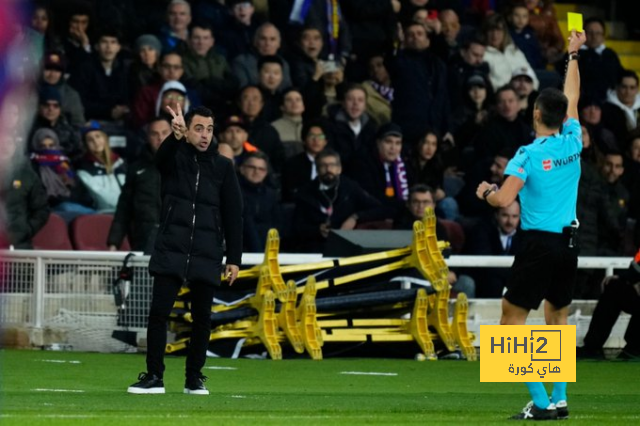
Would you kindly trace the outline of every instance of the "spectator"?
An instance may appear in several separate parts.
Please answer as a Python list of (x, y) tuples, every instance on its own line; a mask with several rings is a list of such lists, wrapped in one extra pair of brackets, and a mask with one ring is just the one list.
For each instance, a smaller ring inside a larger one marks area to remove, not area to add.
[[(445, 166), (440, 147), (440, 140), (435, 132), (428, 130), (415, 146), (408, 164), (408, 169), (412, 184), (423, 184), (428, 186), (433, 189), (434, 200), (437, 204), (437, 212), (439, 217), (450, 220), (456, 220), (459, 215), (459, 211), (457, 203), (453, 197), (445, 192)], [(460, 182), (456, 187), (461, 188), (464, 183)], [(458, 194), (451, 194), (454, 196)]]
[(281, 118), (274, 121), (271, 124), (277, 131), (284, 146), (285, 154), (285, 160), (303, 151), (303, 145), (301, 133), (303, 126), (303, 114), (305, 110), (304, 100), (300, 91), (296, 88), (292, 88), (287, 90), (283, 93), (280, 108), (282, 114)]
[(520, 106), (518, 96), (513, 87), (509, 86), (505, 86), (497, 91), (496, 96), (497, 106), (495, 115), (488, 120), (486, 125), (481, 134), (479, 134), (475, 144), (475, 155), (478, 160), (484, 157), (492, 158), (495, 154), (505, 149), (515, 152), (516, 149), (531, 142), (534, 138), (533, 130), (520, 114)]
[(54, 26), (52, 20), (52, 14), (50, 9), (45, 4), (36, 2), (33, 8), (30, 23), (31, 28), (44, 37), (44, 51), (63, 51), (64, 47), (62, 42), (54, 32)]
[[(409, 196), (405, 206), (394, 220), (394, 229), (401, 229), (412, 230), (415, 221), (422, 221), (427, 208), (435, 208), (434, 190), (425, 184), (415, 184), (409, 190)], [(475, 282), (469, 275), (459, 275), (450, 268), (447, 279), (452, 290), (458, 293), (465, 293), (468, 298), (475, 298)], [(436, 232), (436, 236), (439, 241), (449, 241), (449, 235), (446, 228), (438, 218), (435, 227)]]
[(152, 252), (155, 241), (155, 236), (158, 230), (160, 219), (161, 202), (160, 197), (160, 174), (155, 166), (154, 157), (155, 153), (163, 141), (171, 132), (171, 126), (165, 118), (158, 118), (149, 123), (146, 133), (147, 143), (139, 159), (128, 167), (126, 178), (120, 195), (107, 241), (110, 250), (115, 251), (120, 247), (126, 235), (133, 251), (143, 251), (146, 255)]
[(640, 258), (637, 253), (635, 257), (631, 262), (629, 268), (618, 275), (609, 276), (604, 279), (602, 284), (604, 290), (598, 301), (592, 316), (588, 331), (584, 339), (584, 347), (577, 347), (576, 354), (578, 359), (584, 358), (605, 359), (603, 348), (621, 312), (624, 312), (631, 315), (624, 337), (626, 345), (617, 358), (623, 360), (638, 360), (640, 356), (640, 331), (638, 322), (640, 318), (640, 296), (638, 264)]
[[(618, 81), (622, 70), (619, 58), (615, 51), (605, 46), (605, 25), (603, 20), (599, 18), (593, 17), (586, 20), (584, 24), (584, 28), (586, 36), (586, 44), (581, 48), (579, 62), (579, 69), (581, 78), (582, 96), (594, 97), (602, 102), (606, 99), (608, 90), (614, 88)], [(558, 65), (558, 71), (561, 72), (565, 65), (561, 61)]]
[(332, 229), (354, 229), (359, 221), (378, 220), (384, 218), (384, 212), (380, 207), (380, 203), (363, 190), (357, 183), (342, 175), (342, 168), (339, 154), (334, 151), (327, 149), (316, 156), (316, 164), (318, 175), (313, 181), (299, 188), (295, 200), (295, 207), (293, 223), (294, 235), (297, 241), (297, 250), (303, 252), (322, 252), (327, 237)]
[(492, 95), (488, 78), (481, 75), (472, 75), (464, 84), (462, 103), (456, 114), (456, 119), (454, 122), (456, 147), (460, 156), (458, 167), (462, 170), (468, 170), (471, 163), (473, 163), (474, 149), (472, 143), (476, 136), (481, 133), (489, 117), (489, 108), (492, 103)]
[(48, 202), (54, 212), (60, 214), (68, 223), (78, 214), (90, 214), (96, 212), (90, 206), (91, 200), (85, 189), (77, 179), (70, 160), (61, 147), (57, 134), (50, 129), (43, 128), (36, 131), (31, 140), (31, 153), (30, 157), (32, 164), (45, 188)]
[(320, 80), (325, 72), (325, 61), (321, 60), (320, 55), (323, 49), (322, 31), (315, 27), (304, 27), (300, 33), (297, 45), (291, 63), (291, 76), (293, 84), (302, 88)]
[[(513, 255), (518, 251), (519, 241), (517, 234), (520, 222), (520, 206), (518, 201), (514, 201), (511, 205), (497, 209), (492, 218), (484, 217), (467, 235), (466, 252), (471, 255), (498, 256)], [(476, 296), (482, 298), (501, 298), (511, 270), (504, 268), (478, 268), (472, 273), (476, 283)]]
[(121, 123), (129, 113), (129, 105), (130, 93), (128, 87), (129, 74), (127, 65), (117, 56), (121, 49), (120, 36), (116, 30), (104, 30), (98, 38), (96, 46), (97, 56), (83, 64), (76, 74), (72, 74), (70, 84), (77, 90), (81, 97), (87, 118)]
[(99, 213), (114, 213), (116, 208), (122, 187), (125, 183), (126, 169), (124, 161), (110, 149), (108, 136), (96, 121), (91, 121), (83, 130), (83, 139), (87, 153), (78, 164), (77, 173), (79, 179), (87, 189), (93, 201), (93, 206)]
[(321, 78), (315, 81), (316, 75), (311, 79), (307, 85), (302, 88), (303, 96), (306, 107), (305, 118), (312, 119), (316, 119), (323, 115), (327, 114), (329, 107), (339, 103), (339, 98), (343, 96), (348, 86), (344, 81), (344, 73), (341, 68), (337, 67), (334, 61), (324, 61), (321, 66)]
[(600, 169), (600, 173), (606, 182), (605, 189), (605, 207), (608, 211), (609, 217), (613, 219), (610, 227), (598, 226), (598, 255), (605, 256), (621, 256), (624, 252), (624, 234), (626, 227), (629, 199), (629, 193), (622, 183), (620, 178), (624, 172), (624, 166), (623, 157), (620, 152), (613, 151), (605, 154), (604, 161)]
[[(558, 63), (562, 58), (565, 48), (565, 41), (559, 26), (553, 7), (553, 3), (544, 2), (540, 0), (525, 0), (525, 4), (529, 12), (529, 24), (533, 29), (540, 44), (545, 59), (547, 63), (552, 64)], [(549, 5), (550, 3), (550, 7), (545, 7)]]
[(512, 8), (510, 14), (508, 15), (509, 33), (515, 45), (524, 55), (527, 61), (533, 69), (543, 69), (546, 65), (546, 58), (543, 57), (542, 50), (537, 38), (534, 30), (529, 24), (529, 10), (524, 3), (516, 3)]
[(264, 95), (257, 86), (247, 86), (241, 90), (239, 98), (239, 104), (243, 120), (246, 124), (249, 135), (249, 141), (268, 156), (274, 169), (275, 173), (280, 174), (284, 161), (284, 148), (277, 132), (269, 122), (264, 118), (262, 114), (264, 107)]
[[(489, 76), (493, 87), (497, 89), (502, 87), (510, 82), (514, 70), (520, 68), (525, 67), (531, 69), (531, 66), (524, 55), (513, 42), (509, 34), (506, 23), (500, 15), (495, 14), (488, 17), (485, 21), (482, 28), (482, 33), (487, 46), (484, 59), (489, 65), (490, 71)], [(538, 90), (539, 82), (532, 70), (534, 78), (534, 88)]]
[(78, 128), (85, 124), (84, 107), (77, 91), (68, 84), (63, 77), (66, 67), (65, 59), (62, 54), (55, 52), (49, 52), (45, 54), (43, 61), (42, 82), (47, 85), (56, 87), (60, 94), (61, 102), (60, 101), (62, 113), (71, 125)]
[(177, 108), (177, 104), (180, 104), (183, 112), (186, 113), (190, 110), (191, 104), (187, 94), (187, 91), (184, 85), (178, 81), (167, 81), (162, 87), (156, 101), (156, 107), (155, 112), (156, 116), (165, 115), (169, 116), (167, 106), (171, 107), (175, 111)]
[[(463, 43), (458, 53), (453, 55), (449, 61), (447, 78), (449, 94), (451, 99), (451, 106), (452, 110), (457, 110), (463, 104), (463, 99), (467, 98), (465, 89), (468, 81), (472, 76), (480, 76), (489, 82), (489, 66), (484, 60), (484, 56), (486, 48), (484, 44), (477, 39), (471, 39)], [(491, 90), (491, 83), (484, 85)]]
[(531, 127), (532, 125), (534, 104), (539, 92), (533, 89), (535, 75), (530, 68), (522, 67), (513, 71), (512, 77), (510, 83), (517, 95), (519, 101), (520, 115)]
[(408, 198), (409, 188), (409, 171), (401, 156), (403, 141), (402, 129), (396, 123), (389, 123), (380, 127), (376, 135), (376, 144), (375, 149), (363, 150), (354, 162), (350, 175), (363, 189), (379, 201), (388, 210), (387, 218), (391, 219), (400, 211)]
[(387, 0), (352, 0), (340, 2), (345, 21), (348, 23), (352, 38), (352, 49), (345, 70), (348, 81), (361, 81), (367, 77), (367, 63), (372, 56), (382, 54), (393, 50), (397, 24), (392, 2)]
[(492, 158), (486, 158), (475, 163), (474, 166), (465, 177), (466, 184), (459, 193), (457, 198), (461, 213), (466, 219), (465, 224), (467, 228), (471, 228), (480, 217), (489, 217), (494, 213), (494, 209), (485, 202), (481, 202), (475, 195), (475, 192), (479, 183), (485, 181), (498, 186), (501, 186), (505, 178), (504, 172), (508, 162), (513, 157), (513, 152), (508, 150), (503, 150), (497, 154)]
[(450, 9), (440, 10), (437, 17), (441, 25), (441, 35), (444, 41), (444, 45), (446, 49), (441, 57), (446, 62), (460, 50), (464, 35), (461, 29), (462, 29), (458, 15), (454, 10)]
[(234, 164), (238, 166), (243, 163), (248, 154), (254, 153), (260, 151), (255, 146), (248, 142), (248, 133), (246, 125), (244, 121), (240, 116), (232, 115), (225, 120), (220, 133), (220, 144), (229, 146), (233, 153)]
[(166, 16), (167, 24), (162, 26), (160, 30), (160, 38), (164, 52), (177, 51), (181, 52), (186, 50), (187, 42), (189, 35), (188, 29), (192, 19), (191, 8), (190, 3), (184, 0), (171, 0), (167, 6), (167, 12)]
[(38, 112), (32, 127), (31, 136), (39, 129), (44, 128), (53, 130), (56, 133), (58, 142), (65, 155), (74, 158), (78, 156), (82, 150), (78, 131), (71, 126), (61, 112), (61, 96), (57, 87), (51, 86), (44, 86), (39, 93), (39, 101)]
[(160, 58), (162, 47), (160, 42), (156, 36), (149, 34), (144, 34), (137, 38), (135, 42), (134, 49), (135, 54), (133, 62), (130, 68), (130, 78), (129, 82), (130, 94), (134, 95), (143, 87), (153, 83), (160, 78), (159, 69)]
[(246, 154), (239, 168), (239, 181), (244, 203), (243, 216), (243, 250), (250, 252), (264, 252), (268, 231), (273, 228), (282, 230), (282, 220), (280, 207), (276, 191), (267, 185), (266, 180), (269, 171), (268, 159), (264, 153), (258, 151)]
[(33, 249), (31, 240), (46, 223), (48, 219), (50, 211), (47, 201), (47, 194), (41, 181), (13, 139), (9, 135), (4, 135), (0, 144), (0, 164), (8, 165), (2, 171), (0, 192), (4, 207), (3, 226), (6, 230), (8, 235), (8, 243), (15, 249)]
[(229, 10), (230, 19), (223, 29), (217, 34), (220, 40), (220, 44), (226, 50), (227, 58), (230, 63), (237, 57), (250, 52), (253, 43), (259, 26), (259, 21), (256, 17), (255, 13), (255, 9), (251, 0), (226, 0), (226, 4)]
[(83, 1), (79, 1), (73, 4), (73, 10), (69, 18), (66, 38), (63, 42), (64, 51), (69, 64), (68, 71), (73, 76), (77, 70), (87, 62), (91, 61), (92, 46), (88, 35), (90, 20), (91, 8), (89, 4)]
[(238, 87), (238, 83), (226, 59), (214, 51), (215, 39), (213, 35), (213, 30), (209, 25), (197, 23), (192, 26), (188, 42), (188, 48), (183, 57), (183, 62), (185, 75), (197, 83), (199, 92), (204, 103), (213, 106), (213, 111), (220, 113), (227, 109), (227, 105), (233, 98)]
[(325, 127), (321, 121), (315, 121), (303, 125), (301, 136), (303, 140), (303, 145), (304, 151), (288, 159), (283, 169), (282, 182), (282, 193), (283, 200), (288, 202), (293, 201), (299, 188), (312, 181), (317, 177), (317, 170), (315, 160), (316, 156), (327, 147), (327, 141)]
[(615, 90), (609, 90), (607, 94), (607, 101), (602, 108), (602, 116), (603, 126), (613, 132), (617, 139), (620, 147), (626, 152), (629, 147), (625, 145), (629, 138), (631, 132), (638, 128), (638, 116), (640, 113), (640, 96), (638, 93), (638, 76), (634, 71), (626, 70), (621, 73), (617, 84)]
[(162, 55), (160, 62), (160, 78), (152, 83), (141, 88), (135, 96), (132, 105), (132, 122), (134, 129), (139, 129), (154, 118), (158, 96), (164, 84), (170, 81), (179, 81), (187, 88), (188, 98), (190, 99), (192, 106), (197, 106), (200, 102), (199, 96), (190, 83), (185, 77), (182, 57), (177, 53), (171, 52)]
[(385, 65), (383, 55), (375, 55), (368, 59), (368, 73), (369, 79), (361, 83), (367, 94), (367, 107), (366, 111), (380, 126), (391, 121), (391, 104), (394, 98), (394, 90), (389, 73)]
[(279, 109), (282, 98), (282, 91), (287, 88), (283, 84), (283, 64), (279, 57), (275, 56), (264, 56), (259, 59), (258, 66), (259, 73), (258, 82), (258, 87), (262, 90), (265, 103), (262, 114), (267, 121), (271, 122), (277, 119), (280, 115)]
[(273, 24), (265, 23), (258, 28), (255, 34), (254, 45), (251, 51), (239, 55), (234, 58), (232, 62), (232, 67), (234, 75), (238, 78), (240, 87), (244, 87), (251, 84), (257, 84), (259, 79), (259, 59), (266, 56), (277, 56), (282, 60), (283, 78), (283, 87), (291, 87), (290, 68), (288, 62), (281, 56), (278, 53), (281, 46), (281, 37), (280, 32)]
[(394, 99), (392, 103), (392, 121), (398, 124), (403, 130), (404, 138), (407, 143), (413, 144), (423, 135), (427, 128), (431, 128), (450, 139), (448, 133), (450, 129), (449, 114), (450, 107), (446, 90), (447, 84), (446, 68), (443, 62), (429, 51), (430, 41), (424, 26), (418, 23), (411, 23), (404, 28), (405, 46), (396, 56), (390, 58), (387, 64), (391, 79), (394, 83)]
[(594, 97), (586, 97), (581, 99), (579, 104), (580, 122), (588, 128), (595, 144), (599, 151), (604, 152), (614, 150), (618, 150), (622, 151), (624, 146), (624, 141), (616, 139), (614, 134), (609, 129), (605, 128), (602, 118), (602, 111), (603, 103)]
[[(352, 47), (351, 32), (343, 14), (339, 3), (329, 0), (310, 0), (305, 7), (292, 8), (289, 18), (290, 25), (294, 26), (310, 26), (327, 30), (323, 31), (323, 49), (321, 56), (330, 60), (339, 62), (343, 69), (351, 53)], [(369, 2), (367, 2), (367, 9), (370, 8)]]
[(343, 102), (329, 107), (327, 112), (330, 126), (329, 131), (331, 132), (330, 140), (334, 147), (341, 157), (341, 162), (346, 168), (350, 168), (350, 162), (356, 158), (356, 154), (367, 153), (374, 148), (374, 140), (377, 127), (377, 123), (366, 113), (366, 107), (367, 95), (365, 89), (360, 85), (354, 85), (348, 87), (345, 93)]

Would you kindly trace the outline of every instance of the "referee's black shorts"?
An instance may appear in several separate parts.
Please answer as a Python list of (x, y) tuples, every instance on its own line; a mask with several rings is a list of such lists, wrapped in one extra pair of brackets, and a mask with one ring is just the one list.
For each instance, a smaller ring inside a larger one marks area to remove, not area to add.
[(516, 253), (510, 276), (507, 282), (507, 291), (503, 297), (514, 305), (527, 309), (537, 309), (543, 299), (548, 301), (557, 308), (568, 306), (572, 300), (578, 263), (577, 249), (568, 247), (568, 237), (561, 234), (539, 231), (522, 231), (517, 231), (516, 238), (521, 238), (519, 251)]

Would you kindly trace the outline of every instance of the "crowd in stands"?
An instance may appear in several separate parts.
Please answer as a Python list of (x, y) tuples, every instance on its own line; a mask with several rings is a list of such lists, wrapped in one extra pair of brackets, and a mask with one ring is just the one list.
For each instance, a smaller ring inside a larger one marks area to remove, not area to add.
[[(111, 213), (115, 216), (107, 244), (115, 251), (127, 235), (133, 250), (151, 251), (160, 215), (160, 181), (152, 156), (171, 130), (166, 106), (185, 111), (200, 104), (213, 109), (219, 153), (235, 159), (244, 197), (245, 252), (262, 252), (268, 228), (279, 228), (284, 250), (321, 252), (331, 229), (406, 228), (427, 205), (433, 205), (440, 220), (458, 222), (467, 238), (459, 254), (512, 255), (512, 239), (520, 224), (518, 203), (496, 211), (475, 197), (476, 186), (483, 180), (501, 185), (506, 164), (519, 147), (533, 141), (532, 112), (537, 94), (544, 88), (562, 86), (566, 51), (552, 1), (540, 0), (481, 2), (465, 0), (152, 0), (74, 1), (52, 0), (35, 4), (30, 27), (24, 29), (42, 49), (37, 110), (24, 147), (2, 155), (16, 155), (33, 167), (14, 170), (25, 194), (22, 203), (8, 203), (14, 247), (26, 247), (51, 210), (71, 222), (78, 214)], [(616, 52), (606, 46), (605, 24), (598, 16), (584, 20), (587, 43), (580, 52), (581, 93), (580, 111), (584, 137), (578, 204), (582, 255), (619, 256), (640, 245), (640, 228), (634, 225), (640, 214), (640, 151), (638, 75), (622, 68)], [(475, 271), (475, 293), (482, 297), (500, 297), (505, 278), (497, 271)], [(599, 291), (592, 273), (582, 274), (578, 297), (596, 297)]]

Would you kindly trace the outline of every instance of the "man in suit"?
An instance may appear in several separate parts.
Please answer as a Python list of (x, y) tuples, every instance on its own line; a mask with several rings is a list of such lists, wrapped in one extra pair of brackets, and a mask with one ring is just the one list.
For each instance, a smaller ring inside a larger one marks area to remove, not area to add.
[[(518, 241), (515, 237), (520, 223), (520, 206), (518, 201), (514, 201), (511, 205), (498, 209), (492, 219), (482, 219), (470, 234), (468, 240), (468, 254), (481, 255), (514, 255), (518, 246)], [(473, 275), (477, 283), (477, 298), (502, 298), (503, 289), (506, 283), (510, 270), (503, 268), (478, 268)]]

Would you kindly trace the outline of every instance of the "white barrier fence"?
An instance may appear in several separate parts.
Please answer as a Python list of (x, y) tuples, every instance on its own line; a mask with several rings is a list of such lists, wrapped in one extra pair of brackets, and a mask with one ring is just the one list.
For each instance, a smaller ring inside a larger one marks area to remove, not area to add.
[[(108, 352), (129, 350), (128, 345), (112, 337), (113, 330), (138, 331), (143, 337), (151, 292), (152, 280), (147, 271), (149, 257), (139, 253), (130, 260), (129, 264), (133, 269), (134, 283), (125, 312), (119, 312), (115, 305), (112, 289), (127, 252), (43, 251), (0, 251), (0, 326), (5, 329), (22, 330), (31, 346), (71, 347), (75, 350), (101, 351)], [(500, 301), (492, 299), (471, 299), (469, 310), (469, 330), (478, 334), (480, 324), (498, 324), (500, 315)], [(446, 261), (450, 267), (509, 267), (514, 259), (509, 256), (452, 256)], [(576, 301), (572, 306), (570, 323), (577, 325), (578, 344), (582, 342), (596, 301)], [(615, 269), (626, 269), (631, 259), (619, 257), (580, 257), (579, 268), (592, 269), (604, 269), (608, 275)], [(320, 254), (280, 254), (280, 264), (303, 264), (323, 260)], [(623, 337), (629, 317), (622, 314), (607, 344), (608, 347), (623, 347)], [(249, 253), (243, 256), (244, 265), (262, 264), (263, 254)], [(532, 312), (529, 322), (533, 324), (543, 324), (542, 310)]]

